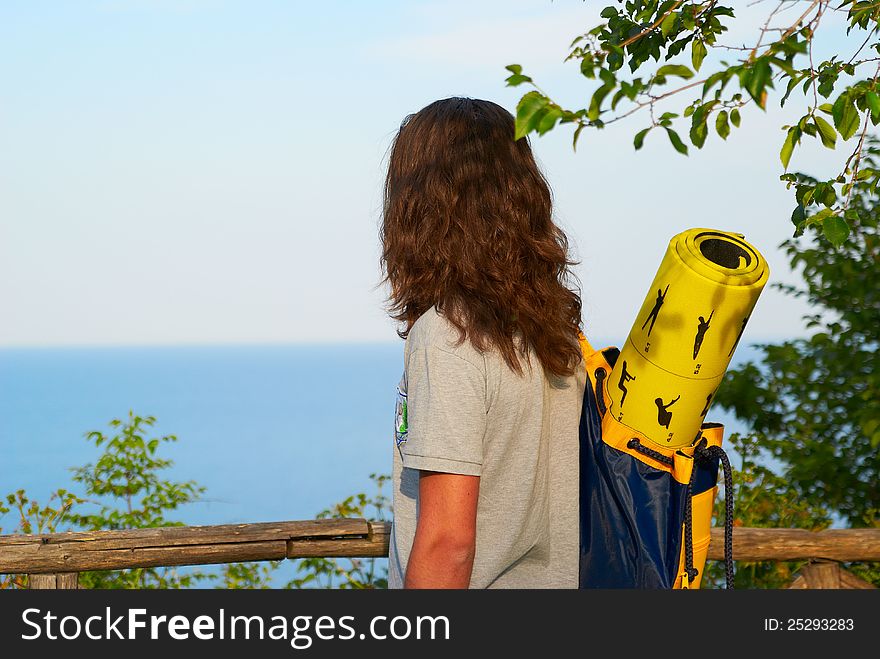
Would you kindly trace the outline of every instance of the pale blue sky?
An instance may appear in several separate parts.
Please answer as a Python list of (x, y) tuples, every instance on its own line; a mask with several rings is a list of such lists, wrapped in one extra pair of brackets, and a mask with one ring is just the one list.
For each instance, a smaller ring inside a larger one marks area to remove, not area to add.
[[(571, 38), (596, 23), (596, 9), (607, 3), (538, 0), (329, 2), (214, 0), (4, 0), (0, 5), (0, 345), (144, 344), (395, 340), (394, 327), (382, 311), (383, 289), (373, 289), (379, 278), (377, 233), (386, 150), (403, 116), (438, 98), (458, 94), (491, 99), (512, 110), (524, 89), (504, 88), (505, 65), (517, 61), (558, 99), (574, 107), (590, 92), (573, 63), (562, 64)], [(558, 220), (569, 233), (579, 258), (588, 336), (620, 339), (628, 330), (670, 237), (685, 228), (701, 226), (740, 231), (769, 257), (774, 281), (793, 280), (776, 245), (790, 234), (791, 195), (778, 180), (783, 116), (777, 108), (764, 115), (751, 106), (728, 144), (711, 135), (705, 148), (684, 159), (659, 134), (650, 134), (642, 153), (632, 151), (632, 135), (649, 121), (638, 115), (600, 133), (584, 132), (577, 155), (570, 148), (570, 129), (558, 130), (532, 142), (556, 195)], [(750, 338), (781, 337), (800, 332), (802, 305), (767, 289), (749, 325)], [(821, 175), (831, 174), (846, 155), (813, 147), (797, 154), (792, 166)], [(753, 43), (754, 28), (770, 9), (733, 2), (746, 19), (724, 43)], [(823, 45), (830, 52), (843, 48), (841, 39)]]

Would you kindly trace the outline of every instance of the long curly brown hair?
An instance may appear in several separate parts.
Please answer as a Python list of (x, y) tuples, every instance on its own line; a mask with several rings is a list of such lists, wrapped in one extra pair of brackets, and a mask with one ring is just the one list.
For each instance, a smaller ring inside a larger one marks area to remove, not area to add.
[(508, 111), (491, 101), (454, 97), (435, 101), (405, 118), (392, 145), (384, 191), (383, 219), (381, 229), (383, 283), (390, 283), (388, 314), (406, 326), (397, 333), (404, 339), (418, 318), (433, 306), (459, 330), (459, 343), (467, 338), (481, 352), (494, 345), (516, 373), (522, 373), (521, 357), (528, 361), (528, 346), (533, 348), (544, 369), (557, 376), (570, 375), (581, 357), (577, 335), (581, 327), (581, 297), (570, 267), (568, 238), (552, 219), (552, 193), (534, 158), (527, 138), (514, 140), (514, 118)]

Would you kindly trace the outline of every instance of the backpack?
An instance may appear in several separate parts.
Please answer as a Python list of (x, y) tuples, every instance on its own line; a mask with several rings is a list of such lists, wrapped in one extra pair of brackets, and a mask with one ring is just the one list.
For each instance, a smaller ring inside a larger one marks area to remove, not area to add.
[(732, 490), (729, 461), (721, 448), (724, 426), (717, 423), (703, 423), (695, 440), (688, 446), (673, 448), (659, 445), (615, 419), (608, 411), (608, 377), (620, 353), (616, 346), (595, 351), (582, 334), (581, 343), (587, 374), (579, 431), (580, 445), (580, 543), (579, 588), (637, 588), (678, 589), (699, 588), (709, 547), (711, 523), (716, 494), (720, 462), (724, 467), (726, 502), (725, 559), (727, 563), (727, 587), (732, 588)]
[(733, 585), (732, 545), (733, 493), (729, 460), (721, 447), (725, 428), (704, 418), (770, 273), (765, 258), (740, 234), (696, 227), (673, 236), (623, 347), (593, 348), (582, 332), (579, 337), (587, 377), (579, 428), (580, 454), (580, 588), (699, 588), (710, 544), (712, 518), (720, 467), (724, 467), (725, 501), (725, 559), (727, 588)]

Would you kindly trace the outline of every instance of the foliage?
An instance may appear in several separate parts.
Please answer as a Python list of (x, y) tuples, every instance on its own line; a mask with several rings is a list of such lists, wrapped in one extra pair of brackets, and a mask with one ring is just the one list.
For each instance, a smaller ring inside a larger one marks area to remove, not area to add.
[[(760, 526), (792, 525), (811, 529), (827, 515), (852, 527), (880, 527), (880, 333), (880, 291), (877, 286), (880, 269), (880, 212), (873, 186), (863, 181), (853, 188), (851, 238), (838, 250), (827, 250), (818, 240), (791, 239), (782, 244), (794, 269), (800, 268), (804, 286), (776, 285), (785, 292), (807, 300), (812, 312), (804, 319), (811, 336), (757, 346), (763, 355), (759, 363), (749, 362), (729, 371), (714, 400), (749, 425), (751, 436), (742, 447), (749, 461), (757, 455), (750, 442), (777, 461), (779, 477), (745, 481), (743, 494), (737, 493), (737, 520)], [(862, 577), (880, 583), (880, 565), (854, 566)], [(873, 166), (880, 152), (877, 141), (869, 140), (864, 158)], [(755, 573), (755, 586), (776, 583), (766, 573)], [(767, 470), (753, 466), (745, 466), (743, 479)], [(819, 230), (814, 224), (812, 230), (814, 239)]]
[[(300, 560), (296, 570), (302, 574), (289, 582), (286, 588), (300, 588), (309, 587), (350, 589), (387, 588), (387, 559), (368, 558), (364, 559), (355, 558), (343, 559), (317, 557)], [(390, 512), (390, 501), (383, 491), (385, 484), (391, 478), (387, 475), (370, 474), (370, 478), (376, 486), (376, 494), (371, 497), (362, 492), (349, 497), (317, 515), (317, 519), (334, 519), (351, 517), (369, 519), (373, 521), (386, 521), (386, 512)]]
[[(156, 453), (161, 445), (177, 441), (173, 434), (147, 440), (145, 434), (155, 423), (155, 417), (140, 417), (130, 411), (127, 421), (113, 419), (109, 425), (117, 432), (111, 436), (98, 431), (87, 432), (86, 439), (99, 447), (104, 446), (104, 451), (96, 462), (74, 469), (73, 480), (83, 486), (86, 493), (99, 508), (98, 512), (71, 515), (72, 524), (84, 530), (102, 530), (148, 528), (183, 525), (166, 519), (165, 514), (181, 506), (198, 500), (204, 488), (193, 482), (177, 482), (160, 479), (160, 473), (173, 464), (171, 460), (157, 457)], [(206, 578), (203, 572), (180, 573), (176, 568), (137, 568), (131, 570), (83, 573), (80, 578), (81, 587), (92, 588), (187, 588)]]
[(221, 574), (221, 583), (215, 587), (221, 589), (271, 589), (271, 580), (274, 572), (280, 565), (282, 561), (268, 561), (266, 562), (248, 562), (223, 564)]
[[(799, 494), (787, 479), (766, 466), (766, 454), (761, 440), (753, 435), (745, 436), (734, 433), (725, 442), (728, 452), (731, 448), (743, 459), (740, 465), (733, 464), (735, 527), (802, 528), (812, 530), (827, 528), (831, 523), (829, 512), (823, 505), (809, 502), (800, 498)], [(787, 586), (792, 580), (794, 574), (805, 562), (752, 562), (736, 561), (735, 588), (779, 588)], [(724, 587), (724, 562), (709, 561), (706, 565), (706, 572), (703, 587)], [(715, 503), (716, 526), (723, 526), (725, 519), (725, 498), (728, 492)]]
[[(797, 235), (812, 223), (822, 225), (824, 236), (835, 245), (843, 244), (855, 219), (850, 214), (853, 184), (866, 180), (873, 194), (880, 180), (880, 171), (865, 165), (861, 156), (868, 128), (880, 122), (880, 91), (876, 85), (880, 67), (880, 41), (876, 37), (880, 23), (880, 4), (857, 0), (796, 2), (778, 2), (759, 31), (752, 46), (729, 45), (719, 41), (735, 18), (735, 10), (714, 0), (620, 0), (600, 11), (603, 22), (573, 40), (567, 60), (578, 61), (581, 76), (595, 84), (586, 108), (567, 110), (552, 100), (517, 63), (508, 66), (507, 86), (531, 85), (534, 89), (523, 96), (517, 106), (516, 139), (535, 132), (542, 136), (558, 124), (572, 123), (574, 148), (584, 127), (599, 129), (646, 109), (651, 122), (634, 135), (634, 148), (641, 149), (648, 133), (663, 131), (676, 151), (687, 156), (689, 149), (679, 131), (686, 130), (691, 145), (702, 149), (712, 129), (724, 141), (741, 123), (743, 109), (752, 104), (766, 111), (769, 94), (783, 89), (780, 107), (798, 90), (806, 107), (796, 124), (783, 126), (780, 154), (783, 171), (788, 169), (795, 148), (808, 138), (817, 139), (828, 149), (856, 137), (855, 145), (838, 174), (829, 179), (797, 184), (794, 215)], [(854, 52), (815, 63), (812, 45), (832, 12), (846, 12), (847, 31), (866, 38)], [(691, 90), (692, 99), (674, 112), (657, 110), (668, 98)], [(781, 179), (790, 187), (798, 182), (795, 175), (783, 172)], [(709, 56), (712, 51), (731, 53), (733, 62)], [(793, 8), (795, 20), (784, 12)], [(654, 70), (650, 62), (663, 63)]]
[[(51, 494), (46, 505), (41, 505), (38, 501), (30, 499), (22, 488), (13, 493), (8, 494), (5, 500), (6, 504), (0, 499), (0, 518), (14, 509), (18, 516), (18, 522), (15, 530), (21, 533), (30, 534), (55, 533), (60, 525), (68, 519), (68, 514), (75, 505), (83, 503), (83, 499), (63, 489), (59, 489)], [(27, 575), (0, 575), (0, 589), (9, 588), (27, 588)]]
[[(19, 520), (13, 532), (28, 533), (50, 533), (69, 530), (97, 530), (175, 526), (181, 524), (167, 519), (166, 514), (185, 504), (197, 501), (204, 489), (193, 482), (177, 482), (161, 478), (161, 472), (173, 465), (172, 461), (157, 456), (161, 445), (176, 441), (173, 435), (147, 439), (146, 434), (155, 423), (155, 417), (140, 417), (130, 411), (127, 420), (114, 419), (109, 423), (113, 433), (89, 432), (84, 437), (103, 450), (95, 463), (73, 469), (73, 480), (84, 488), (85, 497), (79, 497), (63, 489), (57, 490), (50, 498), (48, 506), (41, 506), (20, 490), (6, 497), (7, 503), (18, 512)], [(197, 570), (182, 572), (174, 568), (141, 568), (132, 570), (84, 572), (80, 574), (80, 588), (186, 588), (213, 577)], [(0, 583), (0, 587), (24, 587), (26, 583), (24, 576), (8, 577)], [(0, 516), (10, 511), (10, 507), (0, 506)]]
[(77, 525), (90, 530), (144, 528), (179, 525), (165, 520), (164, 514), (184, 504), (197, 501), (204, 488), (191, 481), (181, 483), (159, 479), (159, 473), (173, 465), (171, 460), (157, 457), (156, 452), (162, 443), (177, 442), (177, 437), (172, 434), (147, 440), (144, 433), (155, 424), (155, 417), (139, 417), (130, 412), (127, 423), (117, 418), (110, 422), (111, 428), (117, 429), (117, 433), (111, 437), (99, 431), (90, 431), (85, 437), (97, 447), (105, 446), (104, 451), (96, 463), (74, 468), (73, 480), (83, 485), (87, 494), (115, 504), (125, 504), (122, 508), (104, 504), (96, 514), (75, 515), (74, 520)]
[[(141, 417), (130, 411), (127, 420), (114, 419), (110, 422), (111, 432), (90, 431), (85, 438), (103, 449), (96, 462), (73, 468), (73, 480), (84, 488), (85, 498), (63, 489), (53, 492), (45, 506), (29, 498), (23, 489), (0, 499), (0, 518), (14, 510), (19, 518), (12, 532), (41, 534), (72, 530), (90, 531), (178, 526), (182, 523), (167, 519), (167, 514), (186, 504), (198, 501), (205, 489), (194, 481), (178, 482), (161, 478), (161, 472), (171, 467), (174, 462), (158, 456), (162, 446), (178, 440), (174, 435), (148, 438), (147, 434), (156, 421), (155, 417)], [(272, 579), (281, 561), (224, 564), (217, 574), (195, 570), (182, 571), (171, 567), (88, 572), (80, 573), (80, 588), (186, 588), (213, 581), (217, 588), (240, 589), (264, 589), (272, 587)], [(320, 587), (361, 588), (387, 588), (386, 559), (301, 559), (296, 565), (297, 577), (287, 584), (288, 588)], [(375, 495), (356, 494), (320, 513), (317, 518), (366, 517), (384, 521), (390, 500), (382, 493), (389, 476), (371, 474), (376, 490)], [(0, 575), (0, 588), (27, 588), (26, 575)]]
[[(59, 489), (51, 493), (47, 505), (41, 506), (38, 501), (29, 499), (24, 490), (21, 489), (6, 496), (6, 503), (17, 511), (19, 519), (18, 530), (22, 533), (28, 534), (55, 533), (58, 527), (65, 519), (73, 506), (83, 502), (84, 500), (63, 489)], [(11, 509), (0, 503), (0, 514), (8, 513)]]

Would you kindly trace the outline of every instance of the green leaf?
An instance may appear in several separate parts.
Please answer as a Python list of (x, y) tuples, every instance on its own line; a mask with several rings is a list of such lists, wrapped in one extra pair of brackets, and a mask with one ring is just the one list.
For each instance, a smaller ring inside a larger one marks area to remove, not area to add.
[(526, 134), (533, 132), (537, 132), (539, 125), (549, 111), (549, 107), (545, 107), (535, 112), (526, 124), (525, 128)]
[(533, 79), (528, 76), (518, 74), (514, 74), (506, 78), (506, 86), (513, 87), (517, 86), (524, 83), (531, 83)]
[(595, 59), (591, 56), (587, 57), (583, 57), (580, 64), (580, 73), (589, 79), (596, 79), (595, 70), (597, 65)]
[(599, 76), (601, 80), (605, 83), (605, 85), (613, 88), (617, 84), (617, 79), (615, 75), (609, 70), (599, 68)]
[(834, 211), (829, 208), (823, 208), (808, 218), (805, 223), (806, 226), (823, 223), (825, 219), (833, 215), (834, 215)]
[(688, 148), (681, 139), (679, 135), (672, 129), (668, 127), (664, 127), (668, 135), (669, 139), (675, 150), (682, 154), (687, 155), (688, 153)]
[(806, 219), (806, 215), (805, 208), (802, 204), (798, 204), (792, 213), (791, 218), (792, 223), (797, 227), (801, 225)]
[(843, 93), (835, 102), (832, 108), (832, 112), (834, 120), (834, 125), (844, 140), (846, 140), (853, 136), (858, 128), (859, 122), (859, 114), (853, 102), (847, 93)]
[(776, 67), (780, 69), (784, 72), (790, 77), (793, 77), (797, 75), (797, 71), (793, 67), (788, 61), (781, 59), (777, 57), (769, 57), (769, 61), (776, 65)]
[(681, 15), (682, 21), (682, 25), (685, 30), (693, 30), (696, 26), (695, 22), (694, 11), (692, 5), (687, 4), (682, 8)]
[(539, 135), (543, 135), (552, 129), (555, 125), (557, 121), (562, 115), (562, 109), (556, 106), (550, 106), (536, 123), (535, 129)]
[(846, 240), (850, 232), (849, 226), (845, 220), (837, 215), (832, 215), (825, 218), (822, 224), (823, 233), (828, 240), (836, 247), (841, 246)]
[(834, 128), (824, 119), (818, 115), (814, 115), (814, 120), (819, 132), (822, 143), (828, 148), (834, 149), (835, 147), (837, 134)]
[(515, 125), (515, 139), (517, 140), (528, 134), (533, 128), (532, 124), (536, 114), (546, 109), (549, 100), (541, 92), (533, 91), (524, 95), (520, 100), (517, 106), (517, 111)]
[(868, 91), (865, 96), (868, 106), (870, 109), (873, 121), (877, 121), (880, 120), (880, 98), (874, 91)]
[(573, 144), (572, 142), (573, 149), (576, 153), (577, 143), (580, 135), (582, 131), (586, 125), (585, 123), (579, 123), (578, 127), (575, 130), (573, 136)]
[(522, 66), (517, 64), (512, 64), (505, 67), (506, 70), (510, 71), (513, 75), (518, 75), (522, 73)]
[(730, 133), (730, 127), (728, 121), (728, 113), (722, 110), (718, 114), (715, 125), (717, 133), (721, 138), (726, 140)]
[(801, 127), (804, 133), (812, 137), (816, 137), (818, 135), (818, 131), (816, 125), (812, 123), (807, 123), (802, 126)]
[(609, 72), (617, 71), (621, 68), (624, 62), (624, 51), (618, 46), (614, 44), (609, 44), (606, 58), (606, 62)]
[(651, 129), (651, 127), (639, 131), (635, 136), (633, 142), (635, 150), (640, 150), (643, 145), (645, 137)]
[(693, 144), (698, 148), (703, 148), (708, 133), (707, 122), (707, 117), (705, 112), (698, 112), (700, 111), (694, 113), (691, 128), (689, 132), (689, 136)]
[(669, 64), (660, 67), (656, 72), (656, 76), (667, 76), (672, 75), (680, 77), (684, 79), (690, 79), (695, 75), (687, 66), (675, 64)]
[(799, 204), (806, 206), (810, 204), (812, 198), (815, 191), (815, 186), (811, 185), (797, 185), (795, 197)]
[[(784, 107), (790, 95), (802, 78), (803, 77), (798, 76), (790, 78), (786, 86), (786, 90), (781, 99), (780, 100), (780, 107)], [(808, 79), (805, 84), (809, 83)]]
[(826, 207), (831, 208), (835, 203), (837, 198), (835, 188), (832, 181), (827, 181), (816, 184), (814, 194), (814, 200), (818, 203), (824, 204)]
[(668, 37), (672, 30), (674, 26), (677, 16), (676, 12), (671, 12), (665, 17), (661, 23), (660, 30), (661, 28), (661, 33), (664, 38)]
[(694, 71), (699, 71), (701, 65), (707, 54), (707, 50), (705, 44), (697, 38), (692, 41), (692, 63)]
[(610, 91), (614, 88), (614, 85), (604, 84), (595, 91), (591, 99), (587, 114), (588, 119), (594, 121), (598, 119), (601, 112), (601, 104)]
[(728, 75), (728, 71), (719, 71), (708, 76), (703, 86), (702, 96), (705, 97), (716, 83), (722, 82), (721, 91), (724, 87), (724, 83), (726, 83), (726, 76)]
[[(829, 67), (820, 72), (818, 76), (818, 84), (817, 88), (818, 94), (827, 99), (833, 91), (839, 75), (839, 72)], [(812, 78), (807, 77), (804, 84), (805, 92), (812, 80)]]
[(780, 153), (780, 158), (785, 170), (787, 170), (794, 147), (800, 141), (801, 131), (797, 126), (794, 126), (789, 129)]
[(736, 127), (740, 126), (741, 119), (739, 110), (737, 108), (733, 108), (730, 112), (730, 122)]
[(759, 58), (755, 62), (752, 68), (746, 70), (746, 89), (755, 102), (764, 110), (766, 106), (766, 88), (771, 79), (772, 72), (768, 58)]

